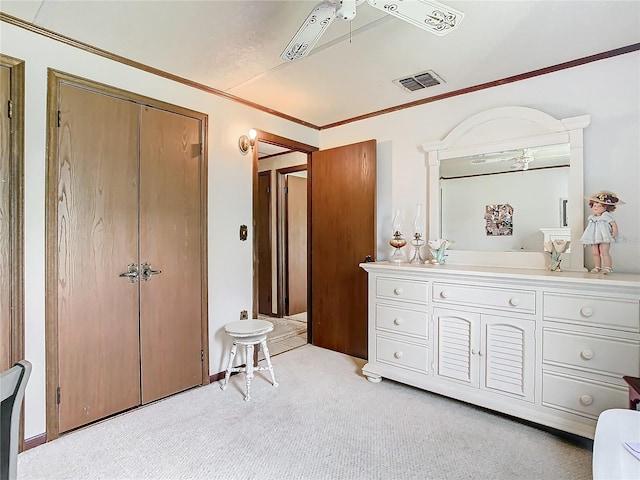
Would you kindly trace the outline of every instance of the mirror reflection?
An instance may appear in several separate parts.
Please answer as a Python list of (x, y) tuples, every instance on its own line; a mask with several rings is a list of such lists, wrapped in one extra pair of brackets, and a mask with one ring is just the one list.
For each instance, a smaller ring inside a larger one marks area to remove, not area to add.
[(554, 236), (570, 236), (566, 212), (569, 193), (569, 144), (564, 143), (452, 158), (440, 162), (441, 227), (442, 238), (453, 240), (452, 249), (461, 250), (541, 252), (543, 247), (543, 233), (552, 232)]

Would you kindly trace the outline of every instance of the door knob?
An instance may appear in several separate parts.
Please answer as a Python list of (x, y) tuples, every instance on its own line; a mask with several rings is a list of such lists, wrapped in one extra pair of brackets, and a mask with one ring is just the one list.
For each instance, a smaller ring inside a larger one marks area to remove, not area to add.
[(143, 281), (148, 281), (150, 280), (152, 275), (157, 275), (162, 273), (162, 271), (160, 270), (153, 270), (151, 267), (150, 263), (146, 263), (142, 264), (142, 268), (141, 277)]
[(137, 280), (139, 275), (138, 270), (138, 266), (135, 264), (129, 264), (127, 267), (127, 271), (123, 273), (120, 274), (119, 277), (123, 277), (127, 278), (128, 282), (131, 283), (135, 283)]

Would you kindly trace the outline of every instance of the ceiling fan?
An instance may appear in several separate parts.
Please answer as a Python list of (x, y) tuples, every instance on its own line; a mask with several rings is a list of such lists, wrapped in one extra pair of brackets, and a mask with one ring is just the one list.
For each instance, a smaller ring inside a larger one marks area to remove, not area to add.
[[(423, 29), (440, 36), (444, 35), (457, 28), (464, 16), (463, 12), (459, 11), (433, 0), (366, 0), (371, 6)], [(299, 60), (307, 56), (331, 23), (336, 17), (346, 21), (351, 21), (356, 15), (356, 7), (362, 4), (365, 0), (326, 0), (316, 5), (281, 55), (282, 60), (291, 61)]]
[(473, 156), (470, 163), (475, 165), (498, 162), (513, 162), (509, 169), (515, 170), (517, 169), (528, 170), (530, 162), (534, 161), (535, 157), (531, 149), (527, 148), (514, 152), (515, 151), (500, 152), (488, 154), (481, 154)]

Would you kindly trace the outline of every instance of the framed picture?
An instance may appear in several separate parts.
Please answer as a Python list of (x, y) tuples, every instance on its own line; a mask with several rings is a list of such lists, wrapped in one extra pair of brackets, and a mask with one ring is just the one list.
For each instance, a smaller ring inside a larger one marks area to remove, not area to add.
[(486, 236), (500, 236), (513, 235), (513, 214), (514, 210), (512, 206), (508, 204), (492, 204), (485, 207)]

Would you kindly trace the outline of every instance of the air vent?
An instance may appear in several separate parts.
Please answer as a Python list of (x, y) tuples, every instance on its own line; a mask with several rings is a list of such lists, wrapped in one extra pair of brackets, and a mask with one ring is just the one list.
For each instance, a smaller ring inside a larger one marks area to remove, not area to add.
[(438, 85), (445, 82), (433, 71), (426, 71), (411, 76), (394, 80), (393, 83), (394, 83), (402, 88), (406, 91), (411, 92)]

